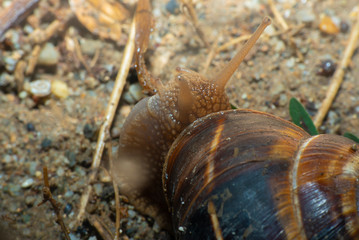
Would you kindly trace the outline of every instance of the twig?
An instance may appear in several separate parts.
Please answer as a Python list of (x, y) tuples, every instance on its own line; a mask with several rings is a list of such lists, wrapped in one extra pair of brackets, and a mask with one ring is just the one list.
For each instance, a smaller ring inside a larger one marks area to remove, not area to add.
[(240, 43), (240, 42), (248, 40), (251, 36), (251, 34), (246, 35), (240, 36), (238, 37), (233, 39), (228, 42), (217, 48), (216, 52), (220, 52), (225, 50), (229, 48), (230, 46)]
[(205, 75), (215, 55), (217, 51), (217, 46), (219, 38), (216, 38), (216, 39), (212, 45), (210, 51), (208, 55), (202, 71), (203, 74)]
[(43, 167), (44, 186), (42, 190), (43, 192), (43, 200), (37, 205), (39, 206), (47, 202), (48, 201), (50, 202), (55, 213), (57, 217), (56, 222), (60, 225), (63, 232), (64, 233), (67, 240), (70, 240), (69, 233), (69, 231), (65, 225), (62, 218), (60, 206), (61, 206), (53, 197), (51, 192), (50, 189), (48, 178), (48, 176), (47, 167)]
[(93, 74), (91, 69), (85, 60), (82, 53), (80, 45), (77, 39), (78, 38), (74, 38), (71, 40), (73, 40), (75, 48), (75, 52), (78, 58), (85, 68), (90, 75), (94, 75)]
[[(119, 100), (123, 90), (131, 63), (134, 51), (135, 25), (135, 19), (132, 22), (130, 35), (124, 51), (124, 53), (120, 69), (117, 75), (114, 87), (112, 92), (110, 98), (108, 106), (106, 110), (105, 120), (100, 129), (99, 135), (93, 160), (91, 167), (92, 170), (89, 177), (88, 182), (91, 183), (95, 180), (97, 174), (97, 170), (100, 164), (103, 151), (105, 145), (105, 141), (108, 137), (109, 130), (111, 126)], [(92, 185), (88, 184), (81, 198), (80, 202), (80, 206), (79, 213), (77, 217), (77, 223), (82, 222), (84, 215), (86, 206), (90, 195), (92, 190)]]
[(208, 47), (209, 49), (210, 45), (206, 39), (204, 34), (198, 23), (198, 20), (197, 15), (193, 6), (192, 0), (181, 0), (182, 4), (182, 10), (192, 23), (194, 27), (196, 32), (207, 49)]
[[(112, 180), (115, 196), (115, 201), (116, 213), (115, 232), (115, 240), (119, 240), (120, 238), (120, 203), (118, 187), (115, 180), (114, 179), (112, 173), (111, 175)], [(112, 145), (110, 140), (107, 145), (109, 159), (110, 165), (110, 169), (113, 169), (112, 164), (113, 164), (112, 149)]]
[(87, 214), (86, 217), (91, 225), (94, 226), (102, 238), (104, 240), (112, 240), (113, 238), (113, 237), (110, 230), (106, 226), (97, 216), (95, 216)]
[(359, 38), (359, 15), (358, 13), (355, 25), (353, 27), (350, 35), (348, 44), (346, 48), (342, 59), (338, 67), (335, 72), (325, 98), (316, 116), (315, 115), (314, 123), (317, 128), (321, 125), (338, 91), (343, 80), (344, 75), (345, 71), (349, 64), (352, 56), (357, 45)]
[(276, 20), (280, 25), (284, 31), (287, 31), (289, 29), (288, 25), (276, 7), (273, 1), (274, 0), (268, 0), (268, 3), (271, 10)]
[(5, 9), (0, 12), (0, 40), (6, 31), (7, 30), (15, 24), (18, 23), (28, 15), (35, 7), (39, 1), (40, 0), (14, 0), (9, 7)]

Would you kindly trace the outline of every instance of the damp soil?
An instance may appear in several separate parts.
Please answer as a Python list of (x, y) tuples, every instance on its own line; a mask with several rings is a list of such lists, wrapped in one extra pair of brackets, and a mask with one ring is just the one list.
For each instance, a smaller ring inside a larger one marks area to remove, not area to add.
[[(63, 219), (71, 234), (71, 239), (103, 239), (95, 226), (96, 221), (107, 227), (112, 234), (115, 230), (115, 211), (114, 190), (106, 170), (101, 167), (95, 182), (92, 182), (94, 189), (86, 209), (87, 216), (91, 216), (80, 225), (76, 224), (80, 198), (86, 186), (99, 128), (103, 120), (107, 103), (113, 87), (116, 74), (120, 66), (130, 19), (124, 22), (123, 39), (117, 43), (111, 40), (102, 39), (84, 28), (76, 18), (70, 20), (65, 29), (48, 40), (58, 54), (57, 62), (50, 64), (39, 64), (31, 75), (24, 79), (29, 83), (37, 80), (60, 81), (64, 83), (70, 94), (63, 99), (52, 92), (45, 96), (35, 96), (24, 90), (15, 79), (16, 72), (11, 64), (15, 66), (21, 58), (16, 54), (20, 51), (27, 52), (35, 46), (21, 43), (21, 38), (27, 34), (29, 21), (38, 21), (41, 28), (45, 28), (54, 18), (53, 14), (43, 14), (41, 19), (36, 19), (38, 11), (44, 11), (41, 0), (29, 17), (10, 29), (0, 44), (0, 211), (1, 220), (0, 231), (1, 236), (9, 235), (8, 239), (65, 239), (49, 203), (37, 206), (42, 201), (43, 167), (48, 167), (50, 186), (53, 196), (61, 205)], [(281, 26), (275, 22), (250, 53), (227, 85), (227, 92), (232, 104), (240, 108), (247, 108), (267, 112), (289, 120), (289, 100), (293, 97), (301, 101), (311, 115), (315, 115), (325, 97), (332, 75), (332, 70), (342, 57), (354, 20), (356, 0), (338, 1), (293, 1), (276, 1), (276, 6), (290, 28), (288, 32), (281, 31)], [(176, 67), (186, 67), (211, 77), (229, 61), (241, 44), (232, 46), (215, 54), (208, 68), (204, 67), (210, 50), (197, 35), (193, 25), (181, 11), (176, 0), (154, 0), (152, 10), (155, 20), (154, 29), (146, 58), (149, 70), (165, 82), (174, 76)], [(273, 16), (266, 1), (209, 0), (205, 1), (195, 0), (195, 8), (198, 18), (198, 24), (210, 46), (222, 46), (234, 38), (252, 33), (265, 15)], [(320, 133), (343, 134), (347, 131), (359, 136), (359, 55), (356, 51), (346, 72), (343, 83), (323, 124), (319, 129)], [(121, 196), (121, 239), (171, 239), (170, 235), (161, 229), (150, 217), (141, 215), (127, 201), (126, 196)], [(135, 71), (131, 69), (111, 132), (113, 152), (118, 144), (118, 132), (131, 109), (141, 96), (141, 90), (129, 87), (138, 83)], [(340, 30), (330, 35), (319, 28), (323, 15), (329, 16)], [(72, 48), (68, 45), (71, 38), (77, 39), (85, 62), (92, 66), (89, 70), (85, 68)], [(64, 1), (50, 1), (54, 10), (69, 5)], [(136, 2), (129, 0), (124, 2), (132, 13)], [(96, 64), (90, 64), (98, 53)]]

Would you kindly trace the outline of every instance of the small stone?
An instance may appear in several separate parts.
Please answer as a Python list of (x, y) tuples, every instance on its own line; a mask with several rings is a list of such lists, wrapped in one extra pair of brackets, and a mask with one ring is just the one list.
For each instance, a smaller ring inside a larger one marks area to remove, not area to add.
[(315, 19), (315, 15), (313, 11), (314, 10), (310, 8), (306, 8), (301, 10), (300, 10), (296, 12), (296, 19), (300, 22), (306, 23), (310, 23), (314, 21)]
[(76, 234), (70, 233), (69, 236), (71, 240), (80, 240), (80, 238), (75, 235)]
[(99, 82), (94, 77), (90, 76), (88, 77), (84, 80), (84, 82), (85, 84), (88, 89), (92, 89), (96, 88), (99, 84)]
[(103, 189), (103, 187), (101, 183), (97, 183), (93, 185), (94, 189), (94, 193), (95, 192), (97, 196), (101, 196)]
[(25, 90), (27, 90), (33, 95), (37, 97), (43, 97), (48, 96), (51, 92), (51, 82), (48, 80), (38, 80), (30, 82), (29, 87), (30, 88)]
[(102, 41), (90, 39), (86, 39), (84, 38), (80, 40), (80, 45), (82, 53), (87, 54), (85, 55), (93, 56), (98, 49), (102, 48), (103, 44), (102, 45)]
[(139, 83), (134, 83), (136, 84), (131, 84), (129, 88), (129, 92), (131, 95), (135, 100), (137, 102), (144, 97), (144, 95), (142, 91), (143, 90), (142, 87)]
[(44, 150), (46, 150), (50, 148), (51, 147), (52, 141), (48, 138), (45, 137), (42, 141), (41, 144), (41, 148)]
[(43, 48), (42, 48), (37, 61), (37, 64), (42, 65), (49, 66), (56, 65), (58, 62), (59, 58), (59, 54), (57, 50), (53, 44), (48, 42), (48, 43), (45, 44)]
[(282, 107), (286, 105), (287, 103), (287, 95), (283, 93), (283, 94), (280, 95), (278, 103), (280, 107), (281, 105)]
[(319, 30), (320, 28), (321, 32), (329, 34), (335, 34), (339, 33), (340, 29), (338, 25), (334, 22), (334, 19), (328, 16), (325, 16), (321, 18), (321, 21), (319, 25)]
[(72, 191), (67, 191), (64, 195), (65, 198), (71, 198), (74, 194), (74, 192)]
[(283, 85), (282, 83), (278, 81), (277, 83), (273, 84), (272, 89), (272, 94), (275, 95), (276, 95), (284, 91), (285, 89), (284, 83)]
[(35, 131), (35, 127), (31, 122), (26, 124), (26, 129), (28, 132), (32, 132)]
[(277, 41), (276, 42), (276, 43), (274, 47), (274, 50), (277, 52), (281, 52), (285, 50), (285, 45), (283, 41), (279, 40)]
[(296, 62), (294, 57), (289, 58), (286, 62), (286, 66), (289, 68), (293, 68), (295, 66), (295, 62)]
[(57, 176), (61, 176), (60, 177), (64, 175), (65, 172), (63, 168), (61, 167), (59, 167), (56, 171)]
[(25, 199), (25, 204), (28, 206), (33, 206), (36, 200), (36, 197), (34, 196), (27, 196)]
[(129, 208), (128, 213), (129, 218), (135, 218), (136, 216), (136, 212), (134, 210), (130, 210)]
[(69, 203), (68, 202), (64, 208), (63, 212), (67, 215), (69, 215), (71, 212), (73, 208), (71, 204)]
[(13, 213), (17, 212), (18, 206), (18, 202), (11, 201), (13, 202), (10, 202), (8, 206), (8, 210)]
[(85, 124), (84, 128), (83, 129), (83, 133), (86, 138), (91, 140), (92, 139), (93, 139), (96, 133), (96, 131), (95, 127), (91, 124)]
[(52, 83), (51, 90), (52, 94), (57, 97), (62, 99), (67, 98), (69, 94), (69, 90), (67, 84), (65, 82), (58, 80), (54, 80)]
[(35, 181), (31, 178), (27, 179), (21, 184), (22, 189), (23, 188), (28, 188), (32, 186), (34, 182)]
[(29, 94), (25, 91), (21, 91), (18, 96), (19, 96), (20, 99), (25, 99), (28, 95)]
[(343, 33), (347, 33), (350, 27), (348, 23), (345, 21), (340, 21), (340, 31)]
[(29, 168), (29, 172), (31, 176), (36, 176), (37, 164), (37, 162), (33, 161), (31, 163), (30, 161)]
[(20, 185), (16, 184), (11, 184), (11, 182), (8, 186), (8, 191), (11, 196), (16, 197), (14, 196), (19, 196), (20, 194), (21, 189)]
[(165, 7), (168, 12), (172, 14), (177, 15), (180, 11), (178, 2), (175, 0), (170, 0), (166, 5)]

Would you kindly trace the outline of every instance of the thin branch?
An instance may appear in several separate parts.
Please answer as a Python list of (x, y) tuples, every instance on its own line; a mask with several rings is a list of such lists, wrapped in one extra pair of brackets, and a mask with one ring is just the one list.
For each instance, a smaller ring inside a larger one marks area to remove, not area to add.
[[(115, 236), (114, 240), (119, 240), (120, 238), (120, 222), (121, 218), (120, 213), (120, 203), (118, 187), (113, 177), (113, 174), (110, 174), (111, 176), (112, 181), (115, 195), (115, 201), (116, 213), (115, 232)], [(112, 165), (113, 165), (112, 146), (111, 142), (110, 140), (107, 144), (107, 149), (109, 160), (110, 165), (110, 169), (113, 169)]]
[(338, 67), (335, 72), (325, 98), (316, 116), (315, 115), (314, 123), (317, 128), (321, 125), (330, 108), (333, 101), (339, 89), (344, 77), (345, 71), (349, 64), (352, 56), (356, 47), (358, 43), (359, 37), (359, 15), (358, 13), (355, 25), (353, 27), (350, 35), (348, 44), (346, 48), (342, 59)]
[(112, 240), (113, 238), (111, 232), (104, 222), (98, 217), (94, 215), (91, 215), (87, 214), (86, 217), (91, 225), (96, 228), (96, 229), (102, 238), (104, 240)]
[(184, 12), (186, 16), (192, 23), (194, 27), (196, 32), (207, 49), (208, 47), (209, 49), (210, 45), (207, 40), (204, 33), (203, 32), (198, 23), (198, 20), (196, 12), (193, 5), (193, 1), (191, 0), (181, 0), (182, 4), (182, 12)]
[(273, 1), (274, 0), (268, 0), (268, 3), (271, 10), (276, 20), (280, 25), (284, 31), (287, 31), (289, 29), (288, 25), (276, 7)]
[(216, 53), (217, 51), (217, 53), (228, 49), (230, 46), (235, 45), (243, 41), (245, 41), (249, 39), (252, 35), (253, 34), (249, 34), (241, 36), (240, 36), (231, 40), (228, 42), (217, 48)]
[(106, 111), (105, 119), (100, 129), (99, 135), (93, 160), (91, 167), (91, 172), (88, 180), (88, 184), (81, 198), (80, 202), (80, 206), (79, 213), (77, 217), (78, 223), (83, 221), (85, 210), (89, 197), (91, 193), (92, 189), (91, 183), (95, 180), (97, 174), (97, 170), (100, 164), (103, 152), (105, 145), (105, 140), (109, 138), (108, 134), (118, 105), (119, 100), (123, 90), (132, 60), (134, 49), (135, 27), (135, 18), (132, 22), (130, 35), (124, 51), (124, 53), (120, 69), (117, 75), (115, 83)]
[(48, 178), (48, 174), (47, 167), (43, 167), (43, 171), (44, 185), (42, 190), (43, 192), (43, 200), (37, 205), (39, 206), (49, 201), (57, 217), (56, 222), (57, 223), (59, 224), (62, 230), (65, 235), (66, 240), (70, 240), (69, 233), (69, 231), (65, 225), (61, 214), (61, 210), (60, 208), (61, 204), (56, 201), (53, 197), (50, 188)]

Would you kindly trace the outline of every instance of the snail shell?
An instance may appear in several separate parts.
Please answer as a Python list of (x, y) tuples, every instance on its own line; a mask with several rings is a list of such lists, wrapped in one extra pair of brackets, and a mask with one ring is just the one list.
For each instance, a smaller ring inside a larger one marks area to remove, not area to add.
[[(304, 130), (289, 122), (269, 114), (250, 110), (230, 110), (209, 115), (196, 121), (184, 130), (172, 145), (166, 160), (163, 178), (164, 186), (177, 237), (185, 239), (213, 239), (216, 235), (216, 231), (221, 231), (221, 235), (227, 239), (317, 239), (358, 238), (359, 234), (358, 209), (357, 211), (358, 192), (359, 155), (350, 139), (334, 135), (325, 135), (309, 136)], [(209, 208), (211, 201), (214, 205), (219, 227), (214, 226)]]

